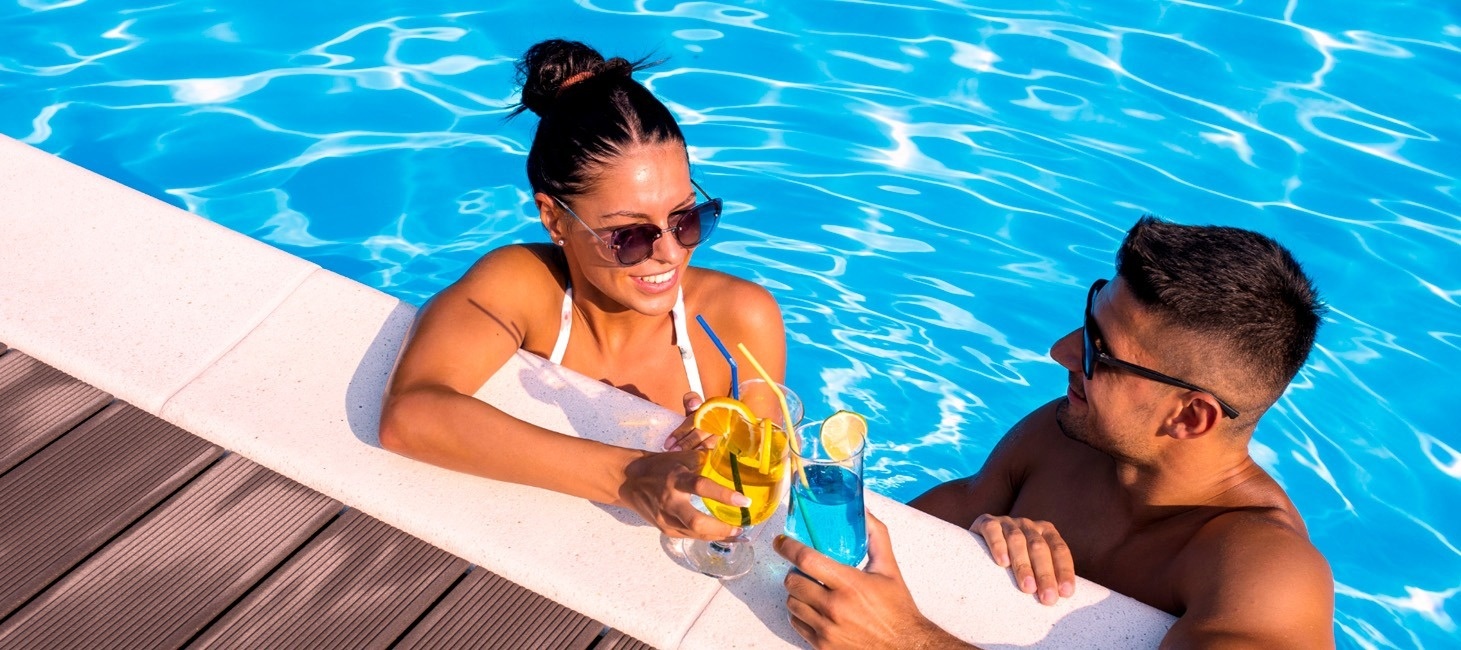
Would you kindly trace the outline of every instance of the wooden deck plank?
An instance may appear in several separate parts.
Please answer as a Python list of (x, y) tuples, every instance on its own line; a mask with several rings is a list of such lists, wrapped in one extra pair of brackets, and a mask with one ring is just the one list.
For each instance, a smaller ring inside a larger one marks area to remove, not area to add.
[(444, 650), (460, 648), (529, 649), (549, 647), (580, 650), (588, 648), (604, 629), (602, 624), (481, 568), (476, 568), (459, 583), (395, 648), (402, 650)]
[(176, 648), (187, 642), (340, 512), (342, 505), (235, 454), (223, 459), (0, 625), (0, 648), (80, 647), (127, 647)]
[(130, 405), (117, 401), (0, 478), (0, 580), (0, 621), (163, 500), (221, 456), (222, 449)]
[(11, 350), (0, 357), (0, 476), (39, 449), (95, 413), (112, 400), (111, 396), (17, 350)]
[(653, 648), (647, 644), (618, 630), (609, 630), (594, 648), (594, 650), (653, 650)]
[(387, 648), (468, 570), (469, 563), (352, 509), (344, 514), (195, 641), (189, 648), (296, 648), (324, 649)]

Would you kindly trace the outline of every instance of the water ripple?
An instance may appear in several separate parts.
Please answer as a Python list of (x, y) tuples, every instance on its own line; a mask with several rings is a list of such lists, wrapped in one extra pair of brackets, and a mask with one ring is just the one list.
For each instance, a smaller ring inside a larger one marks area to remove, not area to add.
[(1, 9), (0, 131), (410, 301), (421, 303), (496, 245), (545, 239), (521, 167), (534, 120), (502, 121), (514, 101), (511, 62), (551, 24), (614, 54), (669, 59), (641, 77), (682, 119), (696, 178), (728, 203), (717, 238), (695, 252), (697, 263), (755, 280), (774, 292), (783, 306), (791, 349), (789, 379), (819, 416), (844, 407), (870, 415), (869, 485), (900, 500), (977, 469), (1004, 429), (1063, 387), (1066, 373), (1045, 354), (1053, 340), (1078, 326), (1086, 286), (1111, 273), (1112, 255), (1131, 220), (1148, 211), (1183, 221), (1254, 227), (1293, 247), (1333, 307), (1310, 363), (1261, 425), (1249, 451), (1291, 493), (1338, 581), (1335, 628), (1344, 647), (1420, 647), (1454, 640), (1461, 540), (1461, 440), (1447, 406), (1461, 356), (1461, 195), (1461, 128), (1449, 111), (1461, 95), (1461, 15), (1447, 2), (1124, 2), (1079, 4), (998, 0), (814, 0), (775, 6), (757, 2), (586, 0), (555, 6), (512, 0), (490, 6), (448, 0), (430, 9), (384, 0), (339, 7), (279, 0), (145, 3), (24, 0)]

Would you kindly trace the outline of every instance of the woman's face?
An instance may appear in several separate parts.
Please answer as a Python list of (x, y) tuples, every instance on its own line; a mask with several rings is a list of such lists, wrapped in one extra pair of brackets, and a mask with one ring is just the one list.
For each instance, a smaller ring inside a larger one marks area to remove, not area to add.
[(655, 241), (651, 256), (632, 266), (621, 266), (615, 258), (615, 253), (589, 231), (608, 241), (616, 228), (646, 223), (667, 230), (671, 215), (694, 206), (696, 201), (683, 145), (671, 143), (635, 148), (597, 171), (597, 177), (586, 193), (571, 197), (558, 197), (582, 220), (582, 224), (550, 197), (540, 194), (535, 197), (545, 224), (555, 242), (560, 240), (576, 281), (589, 283), (600, 294), (622, 307), (648, 315), (662, 315), (672, 310), (692, 252), (681, 245), (672, 233), (664, 233)]

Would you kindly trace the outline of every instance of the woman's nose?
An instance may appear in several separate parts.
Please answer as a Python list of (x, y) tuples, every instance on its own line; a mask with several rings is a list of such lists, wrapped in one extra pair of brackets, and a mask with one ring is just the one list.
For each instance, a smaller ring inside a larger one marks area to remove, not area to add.
[(690, 251), (677, 240), (677, 233), (666, 230), (661, 235), (653, 244), (653, 259), (668, 264), (679, 264)]

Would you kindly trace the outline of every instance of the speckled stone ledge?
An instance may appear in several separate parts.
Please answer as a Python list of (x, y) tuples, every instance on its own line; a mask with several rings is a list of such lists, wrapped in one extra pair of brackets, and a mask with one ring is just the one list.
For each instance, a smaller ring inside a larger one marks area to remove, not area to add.
[[(381, 390), (415, 310), (412, 306), (11, 140), (0, 137), (0, 233), (0, 340), (261, 464), (662, 649), (800, 646), (786, 621), (780, 582), (786, 568), (766, 546), (782, 522), (774, 520), (756, 530), (763, 564), (748, 578), (723, 584), (689, 570), (663, 545), (665, 539), (631, 513), (536, 489), (464, 475), (404, 459), (379, 448), (376, 433)], [(930, 617), (966, 638), (992, 647), (1154, 647), (1173, 618), (1090, 583), (1079, 584), (1076, 597), (1049, 608), (1018, 592), (973, 535), (881, 497), (871, 497), (870, 508), (890, 526), (896, 550), (916, 599)], [(615, 444), (651, 447), (680, 420), (674, 413), (522, 352), (477, 392), (477, 396), (522, 418), (556, 430)]]

